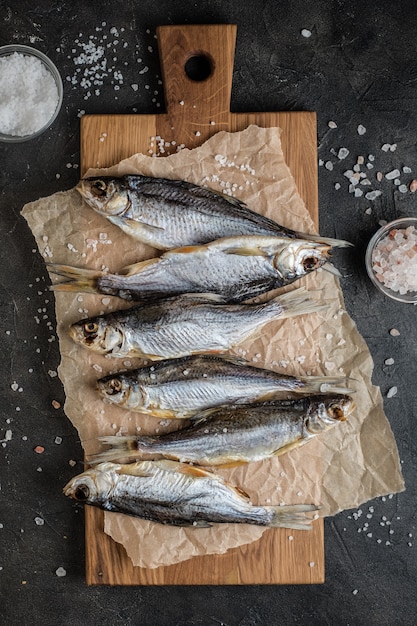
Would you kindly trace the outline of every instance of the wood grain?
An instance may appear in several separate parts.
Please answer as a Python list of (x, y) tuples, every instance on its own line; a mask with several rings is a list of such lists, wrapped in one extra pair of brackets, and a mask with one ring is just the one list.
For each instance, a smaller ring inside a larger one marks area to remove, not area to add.
[[(189, 148), (196, 147), (220, 130), (239, 131), (253, 123), (263, 127), (281, 127), (283, 151), (300, 193), (315, 223), (318, 228), (318, 199), (316, 133), (316, 117), (314, 113), (300, 112), (230, 113), (230, 103), (236, 30), (236, 25), (185, 26), (164, 26), (157, 29), (167, 112), (157, 115), (85, 115), (81, 121), (81, 171), (83, 175), (89, 167), (108, 167), (138, 152), (147, 153), (155, 151), (155, 136), (164, 139), (165, 155), (176, 150), (178, 145), (183, 144)], [(86, 546), (86, 582), (91, 585), (105, 584), (116, 585), (278, 584), (319, 583), (324, 582), (324, 533), (322, 520), (315, 521), (311, 532), (270, 529), (257, 542), (230, 550), (226, 554), (197, 557), (175, 565), (153, 569), (134, 567), (122, 546), (111, 539), (103, 530), (104, 512), (92, 507), (85, 507)], [(209, 59), (211, 75), (204, 81), (192, 81), (185, 72), (185, 65), (190, 58), (195, 56)]]

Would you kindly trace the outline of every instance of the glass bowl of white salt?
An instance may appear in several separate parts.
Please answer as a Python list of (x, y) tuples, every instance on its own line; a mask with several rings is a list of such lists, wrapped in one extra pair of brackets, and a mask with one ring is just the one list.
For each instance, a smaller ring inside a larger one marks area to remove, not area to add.
[(395, 220), (384, 225), (374, 234), (368, 245), (365, 257), (366, 268), (371, 281), (387, 296), (398, 301), (408, 303), (417, 303), (417, 218), (408, 217)]
[(63, 86), (61, 77), (58, 70), (48, 57), (41, 52), (29, 46), (13, 44), (0, 47), (0, 141), (7, 142), (21, 142), (38, 136), (50, 127), (58, 114), (62, 104), (63, 96)]

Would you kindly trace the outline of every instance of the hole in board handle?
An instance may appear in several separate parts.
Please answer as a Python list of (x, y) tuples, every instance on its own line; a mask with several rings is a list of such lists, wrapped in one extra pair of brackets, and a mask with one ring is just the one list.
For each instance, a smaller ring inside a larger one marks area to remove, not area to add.
[(185, 63), (184, 70), (189, 79), (195, 82), (201, 82), (207, 80), (213, 72), (214, 67), (214, 63), (210, 56), (206, 53), (193, 53)]

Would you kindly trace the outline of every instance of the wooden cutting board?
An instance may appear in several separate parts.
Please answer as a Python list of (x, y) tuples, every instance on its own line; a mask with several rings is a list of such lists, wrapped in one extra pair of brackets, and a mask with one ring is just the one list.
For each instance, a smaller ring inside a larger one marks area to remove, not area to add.
[[(285, 158), (308, 209), (318, 227), (318, 199), (316, 133), (316, 115), (309, 112), (230, 113), (230, 103), (236, 33), (236, 25), (159, 26), (157, 33), (167, 113), (152, 115), (86, 115), (81, 120), (81, 172), (83, 176), (89, 167), (108, 167), (136, 153), (168, 155), (183, 143), (187, 148), (197, 147), (218, 131), (241, 131), (252, 123), (263, 127), (281, 127), (281, 139)], [(118, 585), (271, 584), (320, 583), (324, 581), (324, 532), (322, 519), (314, 521), (312, 532), (270, 529), (256, 542), (229, 551), (225, 554), (196, 557), (175, 565), (150, 569), (134, 567), (123, 547), (103, 532), (103, 511), (92, 507), (85, 507), (86, 546), (86, 581), (92, 585), (103, 584)]]

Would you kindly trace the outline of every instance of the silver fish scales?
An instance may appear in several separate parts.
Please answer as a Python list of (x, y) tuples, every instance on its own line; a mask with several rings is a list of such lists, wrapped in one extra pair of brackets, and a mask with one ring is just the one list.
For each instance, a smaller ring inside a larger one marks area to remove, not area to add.
[(201, 246), (189, 246), (166, 252), (161, 256), (131, 265), (120, 274), (115, 274), (57, 264), (48, 265), (50, 271), (69, 280), (52, 285), (54, 290), (67, 291), (82, 291), (117, 296), (124, 299), (146, 302), (155, 299), (187, 293), (213, 293), (221, 296), (229, 302), (240, 302), (292, 283), (298, 279), (322, 267), (334, 268), (328, 262), (331, 256), (331, 245), (282, 237), (240, 236), (217, 240)]
[(147, 461), (124, 465), (109, 463), (103, 463), (73, 478), (64, 488), (64, 494), (79, 502), (99, 507), (105, 510), (122, 513), (164, 524), (179, 526), (208, 527), (215, 523), (245, 523), (273, 527), (283, 527), (304, 530), (309, 530), (311, 520), (306, 514), (320, 508), (312, 504), (306, 504), (283, 506), (255, 506), (251, 504), (247, 495), (240, 489), (226, 482), (222, 477), (203, 469), (172, 461)]
[(184, 295), (106, 314), (74, 323), (69, 330), (71, 336), (74, 341), (90, 350), (120, 358), (129, 357), (141, 357), (157, 360), (201, 353), (224, 353), (254, 334), (270, 321), (322, 311), (323, 305), (308, 298), (303, 287), (261, 304), (227, 304), (212, 296), (193, 296)]
[(201, 186), (180, 180), (174, 180), (137, 175), (130, 175), (122, 177), (92, 177), (81, 180), (76, 188), (88, 205), (111, 222), (136, 239), (159, 249), (170, 249), (188, 245), (203, 244), (220, 238), (241, 235), (276, 235), (291, 238), (301, 238), (333, 245), (339, 245), (346, 242), (298, 232), (285, 227), (266, 217), (250, 209), (242, 202), (234, 198)]
[(352, 397), (331, 394), (320, 396), (313, 396), (288, 400), (275, 400), (218, 407), (196, 415), (189, 426), (163, 435), (135, 436), (120, 436), (100, 437), (101, 442), (113, 446), (108, 450), (97, 454), (90, 462), (112, 461), (121, 462), (166, 458), (205, 466), (230, 465), (253, 462), (276, 456), (303, 445), (318, 435), (332, 428), (337, 424), (346, 420), (355, 407)]
[(198, 355), (160, 361), (134, 370), (112, 374), (97, 380), (97, 387), (106, 400), (130, 411), (137, 411), (164, 418), (190, 418), (198, 412), (211, 407), (239, 402), (244, 403), (275, 398), (285, 398), (300, 394), (306, 395), (323, 392), (327, 393), (332, 392), (348, 393), (350, 389), (346, 387), (347, 378), (319, 376), (296, 377), (257, 367), (231, 357), (223, 358), (210, 355)]

